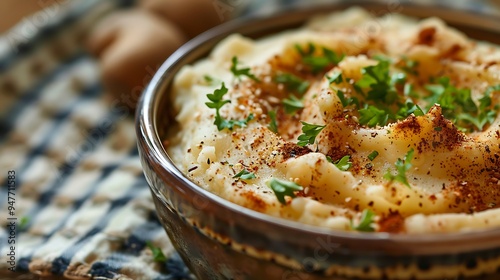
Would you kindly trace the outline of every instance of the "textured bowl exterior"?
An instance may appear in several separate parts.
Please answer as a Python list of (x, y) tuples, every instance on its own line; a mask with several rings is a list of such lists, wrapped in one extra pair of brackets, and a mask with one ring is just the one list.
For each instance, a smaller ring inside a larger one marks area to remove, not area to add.
[[(161, 144), (171, 119), (168, 115), (168, 99), (170, 83), (180, 67), (204, 56), (219, 41), (231, 33), (238, 32), (251, 37), (258, 37), (268, 33), (299, 25), (313, 14), (346, 8), (345, 4), (302, 10), (295, 9), (273, 17), (253, 19), (223, 25), (199, 36), (172, 55), (160, 68), (143, 95), (136, 118), (139, 151), (145, 175), (150, 187), (159, 218), (174, 245), (194, 274), (200, 279), (390, 279), (402, 279), (458, 279), (457, 277), (473, 275), (478, 279), (500, 279), (500, 229), (466, 233), (423, 235), (398, 235), (382, 233), (353, 233), (334, 231), (267, 216), (228, 202), (200, 188), (186, 178), (174, 165)], [(492, 18), (455, 11), (436, 10), (432, 13), (458, 25), (473, 35), (499, 38), (498, 18)], [(401, 12), (412, 15), (428, 16), (428, 8), (410, 5), (402, 7)], [(361, 3), (367, 8), (382, 12), (388, 8), (383, 5)]]

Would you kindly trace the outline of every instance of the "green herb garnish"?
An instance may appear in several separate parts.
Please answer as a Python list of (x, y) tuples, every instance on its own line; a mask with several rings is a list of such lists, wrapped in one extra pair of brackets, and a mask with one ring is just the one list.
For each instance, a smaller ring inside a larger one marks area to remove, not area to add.
[(386, 125), (389, 119), (389, 113), (385, 110), (379, 109), (376, 107), (372, 105), (368, 105), (364, 108), (358, 111), (360, 115), (359, 122), (362, 125), (366, 125), (370, 127), (373, 127), (378, 125), (382, 126)]
[(305, 107), (302, 102), (302, 101), (293, 95), (291, 95), (287, 98), (283, 99), (282, 104), (283, 102), (285, 112), (288, 114), (294, 114), (299, 110)]
[(410, 99), (400, 108), (401, 109), (397, 112), (396, 117), (398, 119), (404, 119), (408, 117), (409, 115), (413, 114), (416, 116), (423, 116), (424, 114), (423, 110), (416, 104)]
[(378, 151), (375, 150), (373, 151), (368, 155), (368, 159), (371, 161), (372, 161), (379, 155)]
[(233, 176), (233, 178), (239, 178), (245, 180), (255, 179), (256, 177), (254, 173), (247, 171), (249, 170), (244, 169), (240, 171), (240, 172)]
[(22, 230), (26, 228), (30, 220), (31, 219), (27, 216), (24, 216), (20, 218), (19, 226), (18, 226), (20, 230)]
[(409, 83), (406, 83), (404, 86), (404, 91), (403, 91), (405, 96), (415, 98), (420, 98), (420, 95), (415, 91), (414, 90), (413, 85)]
[[(391, 78), (389, 71), (389, 61), (379, 61), (379, 63), (375, 65), (362, 68), (362, 78), (355, 83), (355, 85), (362, 89), (364, 88), (368, 89), (366, 98), (375, 102), (383, 104), (390, 105), (396, 102), (398, 97), (397, 92), (393, 84), (399, 80), (399, 78)], [(392, 76), (398, 77), (397, 73)]]
[(168, 260), (161, 250), (161, 248), (155, 246), (149, 241), (147, 242), (146, 243), (147, 247), (152, 251), (153, 256), (153, 260), (156, 262), (164, 263), (165, 262)]
[(299, 44), (295, 46), (297, 50), (302, 57), (302, 62), (309, 67), (310, 67), (313, 73), (318, 73), (322, 71), (327, 67), (331, 65), (336, 65), (344, 58), (344, 54), (339, 55), (335, 52), (325, 47), (321, 47), (322, 55), (316, 55), (316, 47), (313, 43), (309, 43), (305, 51)]
[(419, 63), (418, 61), (412, 60), (408, 58), (405, 56), (403, 56), (402, 59), (403, 64), (401, 68), (401, 69), (410, 74), (417, 75), (418, 73), (416, 69), (418, 67)]
[[(359, 124), (371, 127), (379, 125), (384, 126), (390, 121), (396, 121), (407, 118), (411, 114), (420, 116), (424, 114), (420, 107), (410, 99), (403, 101), (396, 88), (397, 85), (404, 85), (404, 94), (410, 97), (414, 97), (418, 96), (413, 90), (412, 85), (406, 83), (407, 78), (405, 73), (398, 73), (390, 74), (390, 60), (380, 60), (378, 64), (362, 68), (362, 77), (353, 85), (357, 92), (364, 96), (369, 103), (364, 104), (363, 108), (359, 110)], [(399, 107), (398, 111), (394, 110)]]
[(274, 178), (271, 178), (270, 180), (265, 183), (272, 189), (276, 196), (279, 202), (285, 205), (286, 203), (285, 196), (288, 196), (294, 198), (295, 196), (295, 191), (302, 191), (303, 187), (293, 182), (289, 181), (282, 180)]
[(249, 121), (253, 119), (253, 114), (251, 114), (244, 120), (226, 120), (220, 116), (220, 108), (226, 104), (232, 102), (229, 100), (223, 100), (224, 95), (227, 94), (228, 90), (223, 82), (220, 88), (214, 90), (214, 93), (205, 95), (212, 102), (206, 102), (207, 107), (211, 108), (216, 110), (216, 114), (214, 122), (218, 129), (220, 131), (226, 128), (233, 130), (234, 126), (245, 127)]
[(203, 77), (205, 82), (209, 85), (211, 85), (220, 84), (221, 82), (221, 81), (209, 75), (204, 75)]
[(301, 95), (302, 95), (306, 92), (309, 87), (310, 83), (292, 74), (288, 73), (283, 73), (275, 76), (275, 82), (284, 84), (287, 89), (296, 92)]
[(376, 230), (373, 226), (375, 214), (374, 212), (368, 209), (364, 209), (366, 210), (363, 210), (362, 215), (360, 221), (358, 225), (354, 226), (352, 220), (351, 221), (351, 228), (358, 231), (367, 232), (372, 232)]
[(276, 117), (276, 111), (272, 110), (274, 111), (269, 111), (268, 114), (270, 119), (270, 123), (269, 123), (268, 127), (272, 132), (277, 133), (278, 133), (278, 127)]
[(310, 124), (303, 121), (301, 121), (302, 125), (302, 130), (303, 134), (301, 134), (298, 138), (297, 146), (298, 145), (302, 147), (307, 145), (308, 144), (312, 144), (314, 143), (316, 138), (321, 131), (327, 126), (325, 125), (320, 125)]
[(334, 163), (332, 158), (331, 157), (327, 155), (326, 158), (328, 162), (333, 164)]
[(344, 92), (340, 90), (338, 90), (337, 93), (337, 95), (341, 102), (344, 108), (350, 105), (354, 105), (357, 107), (359, 107), (359, 100), (355, 97), (346, 98)]
[(371, 58), (378, 61), (385, 61), (389, 63), (392, 63), (392, 59), (389, 57), (383, 54), (375, 54), (377, 55), (373, 55)]
[(350, 157), (351, 156), (347, 155), (338, 160), (337, 162), (333, 163), (338, 169), (342, 171), (346, 171), (350, 168), (352, 167), (352, 162), (350, 162)]
[(472, 98), (470, 89), (466, 88), (459, 89), (450, 84), (450, 80), (447, 76), (437, 79), (437, 84), (432, 84), (425, 86), (430, 94), (426, 99), (429, 103), (429, 108), (435, 104), (439, 104), (442, 108), (442, 112), (445, 118), (449, 119), (460, 129), (466, 131), (482, 131), (485, 125), (489, 123), (493, 123), (499, 110), (498, 106), (491, 107), (492, 104), (490, 95), (492, 91), (500, 90), (500, 85), (490, 87), (483, 93), (483, 97), (479, 99), (479, 107)]
[(239, 62), (237, 57), (233, 55), (232, 60), (232, 64), (230, 68), (230, 70), (237, 79), (241, 80), (242, 75), (243, 76), (246, 76), (251, 79), (257, 82), (260, 82), (260, 80), (254, 75), (250, 72), (252, 70), (248, 67), (238, 68), (238, 64)]
[(406, 172), (412, 167), (411, 161), (413, 157), (414, 152), (413, 148), (409, 151), (408, 151), (403, 160), (399, 158), (397, 160), (395, 164), (396, 169), (397, 173), (396, 175), (393, 175), (389, 169), (386, 173), (383, 177), (391, 182), (394, 181), (398, 181), (402, 183), (408, 187), (411, 188), (406, 176)]
[(229, 130), (233, 130), (234, 127), (237, 126), (242, 128), (247, 126), (247, 125), (254, 117), (253, 113), (249, 114), (247, 118), (243, 120), (231, 120), (221, 119), (221, 122), (219, 126), (218, 124), (218, 129), (221, 130), (225, 128), (228, 128)]
[(490, 125), (495, 121), (497, 114), (499, 110), (499, 105), (495, 105), (492, 109), (491, 107), (492, 103), (491, 97), (491, 93), (495, 91), (500, 91), (500, 85), (494, 85), (496, 86), (491, 86), (487, 88), (483, 95), (483, 97), (479, 99), (479, 105), (478, 112), (477, 116), (468, 115), (464, 114), (464, 115), (458, 117), (464, 120), (467, 120), (478, 128), (479, 131), (482, 131), (484, 126), (489, 123)]
[(215, 89), (213, 94), (207, 94), (207, 98), (212, 102), (206, 102), (205, 104), (210, 108), (216, 109), (217, 111), (224, 105), (231, 102), (230, 100), (223, 100), (224, 95), (227, 94), (228, 90), (225, 86), (224, 82), (223, 84), (222, 82), (220, 89)]
[(327, 79), (330, 84), (335, 83), (335, 84), (339, 84), (343, 82), (343, 79), (342, 72), (336, 71), (330, 76), (326, 76)]

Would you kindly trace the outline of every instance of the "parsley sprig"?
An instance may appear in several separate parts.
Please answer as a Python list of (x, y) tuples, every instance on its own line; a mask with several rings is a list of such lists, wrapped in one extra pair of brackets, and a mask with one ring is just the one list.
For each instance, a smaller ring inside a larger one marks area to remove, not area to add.
[(314, 144), (315, 140), (318, 135), (326, 126), (327, 125), (320, 125), (310, 124), (303, 121), (301, 121), (302, 125), (302, 130), (303, 134), (301, 134), (298, 138), (297, 146), (298, 145), (302, 147), (307, 145), (308, 144)]
[[(424, 110), (416, 103), (422, 97), (413, 89), (413, 85), (407, 82), (407, 77), (405, 73), (390, 73), (391, 60), (379, 58), (377, 64), (362, 68), (362, 77), (352, 85), (357, 93), (364, 98), (361, 102), (355, 97), (347, 98), (342, 90), (336, 92), (344, 108), (353, 105), (357, 108), (359, 113), (358, 122), (369, 127), (388, 125), (387, 123), (404, 119), (411, 115), (420, 116), (424, 115)], [(492, 104), (491, 93), (500, 90), (500, 85), (492, 86), (485, 91), (480, 99), (476, 101), (472, 98), (471, 89), (465, 88), (458, 88), (452, 85), (448, 77), (440, 77), (431, 84), (426, 85), (425, 89), (429, 92), (428, 96), (423, 98), (427, 103), (426, 111), (436, 104), (441, 106), (444, 117), (450, 120), (462, 131), (482, 131), (485, 126), (494, 122), (500, 110), (500, 105)], [(415, 74), (418, 63), (403, 57), (396, 66), (410, 74)], [(331, 76), (327, 78), (331, 84), (337, 84), (346, 79), (336, 72)]]
[(265, 183), (272, 189), (276, 196), (279, 202), (285, 205), (286, 203), (285, 196), (288, 196), (294, 198), (295, 196), (295, 191), (302, 191), (303, 187), (293, 182), (289, 181), (287, 181), (275, 178), (271, 178), (270, 180)]
[(397, 100), (398, 96), (397, 91), (395, 88), (395, 84), (401, 80), (398, 74), (393, 74), (393, 79), (389, 73), (389, 61), (380, 61), (375, 65), (369, 66), (362, 68), (362, 78), (355, 83), (356, 86), (361, 89), (367, 89), (366, 96), (366, 100), (371, 100), (377, 103), (389, 105), (394, 104)]
[(379, 125), (383, 126), (387, 124), (390, 116), (387, 110), (377, 108), (376, 106), (370, 105), (366, 105), (365, 108), (361, 109), (358, 111), (360, 115), (359, 119), (359, 123), (363, 125), (368, 125), (366, 126), (373, 127)]
[(210, 102), (206, 102), (207, 107), (211, 108), (216, 110), (216, 114), (214, 122), (218, 129), (220, 131), (226, 128), (230, 130), (233, 130), (235, 126), (244, 127), (254, 118), (253, 114), (249, 114), (247, 118), (243, 120), (228, 120), (221, 117), (220, 113), (220, 109), (226, 104), (232, 102), (229, 100), (223, 100), (224, 95), (228, 93), (228, 89), (226, 87), (224, 83), (222, 83), (220, 89), (215, 89), (213, 93), (210, 93), (206, 95)]
[(479, 99), (479, 105), (472, 99), (471, 89), (467, 88), (457, 88), (451, 84), (449, 77), (442, 77), (436, 80), (437, 83), (427, 85), (426, 88), (430, 94), (427, 98), (429, 108), (435, 104), (441, 105), (443, 115), (448, 119), (452, 120), (455, 125), (460, 129), (464, 131), (482, 131), (485, 125), (489, 123), (493, 123), (498, 113), (499, 106), (492, 106), (491, 96), (491, 92), (500, 90), (500, 85), (490, 87), (483, 93), (483, 97)]
[(309, 43), (306, 48), (304, 48), (298, 44), (294, 46), (298, 52), (301, 56), (303, 63), (310, 68), (313, 73), (318, 73), (325, 70), (329, 66), (337, 65), (345, 56), (344, 54), (338, 54), (332, 50), (325, 47), (320, 47), (321, 52), (317, 52), (316, 47), (313, 43)]
[(384, 179), (386, 179), (390, 181), (390, 182), (397, 181), (402, 183), (408, 187), (411, 188), (411, 187), (407, 179), (406, 173), (412, 166), (411, 161), (413, 157), (414, 153), (414, 149), (412, 147), (407, 153), (404, 158), (405, 159), (398, 158), (395, 164), (396, 170), (397, 172), (395, 176), (390, 170), (387, 170), (386, 174), (384, 175)]
[(354, 225), (351, 219), (351, 228), (358, 231), (367, 232), (372, 232), (376, 230), (373, 226), (375, 214), (374, 212), (368, 209), (364, 209), (359, 223), (356, 225)]
[(232, 63), (230, 69), (230, 70), (237, 79), (240, 80), (242, 76), (245, 76), (257, 82), (260, 82), (260, 78), (259, 80), (255, 75), (251, 73), (251, 69), (248, 67), (238, 68), (239, 61), (237, 56), (233, 56), (231, 61)]
[[(358, 110), (359, 114), (359, 124), (371, 127), (379, 125), (384, 126), (391, 121), (398, 121), (406, 118), (411, 114), (418, 116), (425, 114), (422, 110), (410, 97), (416, 97), (410, 94), (413, 88), (406, 82), (407, 79), (406, 74), (397, 72), (392, 74), (390, 72), (390, 60), (386, 59), (380, 59), (376, 65), (369, 66), (362, 68), (362, 77), (354, 85), (355, 90), (366, 99), (362, 108)], [(406, 100), (403, 99), (404, 95), (398, 94), (397, 85), (404, 85), (405, 93), (409, 94)]]

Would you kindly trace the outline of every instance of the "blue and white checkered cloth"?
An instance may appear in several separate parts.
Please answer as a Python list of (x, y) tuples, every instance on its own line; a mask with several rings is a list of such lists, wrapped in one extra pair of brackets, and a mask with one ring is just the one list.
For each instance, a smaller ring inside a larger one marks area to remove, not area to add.
[[(118, 102), (107, 102), (105, 93), (99, 81), (99, 66), (81, 47), (85, 33), (96, 19), (113, 10), (133, 5), (133, 1), (119, 0), (102, 1), (75, 0), (60, 2), (23, 21), (0, 39), (0, 186), (0, 279), (11, 279), (25, 273), (43, 276), (63, 276), (70, 279), (194, 279), (173, 248), (156, 216), (146, 181), (143, 177), (136, 146), (133, 117), (133, 113)], [(277, 9), (286, 3), (299, 1), (273, 1), (255, 0), (238, 7), (244, 13), (255, 11), (266, 13)], [(490, 12), (496, 11), (477, 1), (448, 1), (460, 7)], [(167, 258), (167, 262), (156, 262), (147, 242), (161, 249)], [(17, 226), (12, 231), (12, 222)]]
[[(124, 279), (191, 279), (190, 274), (170, 243), (155, 214), (149, 189), (143, 176), (136, 146), (133, 115), (123, 104), (107, 102), (99, 80), (99, 65), (81, 48), (83, 36), (94, 20), (112, 10), (127, 7), (130, 1), (109, 1), (102, 3), (83, 1), (67, 1), (22, 22), (0, 39), (0, 170), (1, 174), (0, 215), (0, 270), (5, 279), (14, 278), (15, 274), (6, 274), (13, 265), (17, 272), (30, 272), (41, 276), (62, 275), (72, 279), (116, 279), (120, 275)], [(146, 242), (162, 249), (168, 260), (165, 264), (155, 262)], [(10, 262), (11, 246), (15, 248), (15, 264)], [(10, 231), (11, 222), (16, 222), (16, 231)], [(15, 179), (7, 180), (10, 169)]]

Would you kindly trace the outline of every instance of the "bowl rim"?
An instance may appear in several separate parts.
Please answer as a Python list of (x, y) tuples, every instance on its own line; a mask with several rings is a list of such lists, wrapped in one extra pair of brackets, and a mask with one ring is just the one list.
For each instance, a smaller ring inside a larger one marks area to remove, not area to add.
[[(383, 232), (371, 233), (341, 231), (319, 226), (310, 225), (287, 219), (276, 217), (249, 209), (224, 199), (204, 189), (188, 179), (175, 165), (164, 148), (163, 143), (159, 135), (157, 117), (160, 110), (159, 105), (162, 93), (171, 84), (173, 77), (183, 65), (192, 63), (198, 59), (223, 38), (235, 32), (245, 35), (249, 33), (263, 31), (258, 29), (264, 24), (274, 24), (273, 27), (279, 29), (290, 24), (293, 20), (283, 21), (284, 16), (289, 19), (298, 14), (314, 15), (325, 14), (350, 7), (357, 6), (368, 8), (379, 8), (384, 6), (378, 2), (362, 1), (351, 1), (347, 3), (333, 3), (305, 8), (295, 5), (289, 7), (278, 13), (271, 15), (253, 15), (226, 22), (199, 35), (182, 46), (169, 57), (159, 68), (144, 91), (140, 100), (136, 114), (136, 129), (139, 149), (143, 148), (149, 160), (158, 164), (152, 167), (158, 172), (168, 172), (180, 187), (176, 189), (182, 192), (181, 188), (185, 188), (208, 200), (217, 207), (222, 207), (238, 215), (243, 215), (272, 227), (278, 227), (294, 231), (298, 234), (314, 235), (338, 238), (342, 240), (352, 240), (356, 242), (381, 242), (395, 248), (405, 246), (416, 254), (440, 254), (444, 251), (442, 244), (446, 244), (446, 249), (461, 251), (470, 251), (483, 250), (500, 247), (500, 228), (493, 228), (482, 230), (446, 233), (396, 234)], [(432, 14), (438, 16), (453, 14), (453, 16), (447, 16), (445, 22), (460, 25), (463, 21), (453, 22), (453, 19), (468, 19), (465, 26), (500, 34), (500, 27), (492, 24), (500, 22), (500, 16), (487, 15), (476, 12), (450, 9), (439, 6), (433, 6)], [(402, 2), (401, 5), (408, 11), (401, 13), (413, 16), (428, 13), (429, 5)], [(148, 182), (153, 192), (164, 205), (168, 206), (168, 202), (154, 185)]]

